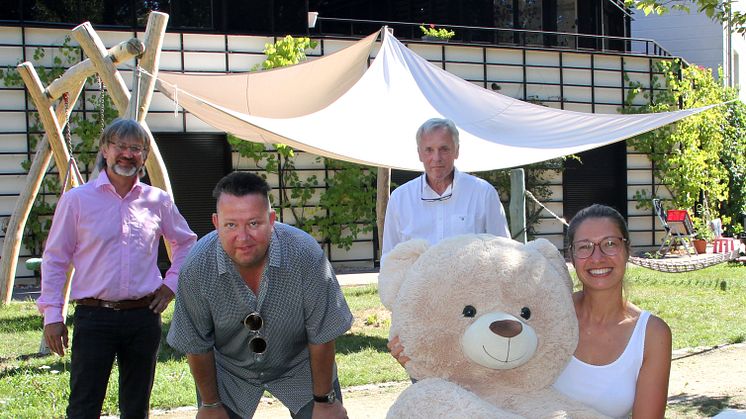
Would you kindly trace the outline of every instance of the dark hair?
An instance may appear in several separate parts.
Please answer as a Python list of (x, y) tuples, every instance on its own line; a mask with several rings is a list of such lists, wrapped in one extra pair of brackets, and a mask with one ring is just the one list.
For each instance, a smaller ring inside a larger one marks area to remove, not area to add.
[(215, 199), (218, 201), (222, 193), (225, 193), (239, 197), (254, 194), (261, 195), (266, 198), (269, 204), (269, 193), (271, 189), (267, 182), (261, 177), (253, 173), (236, 171), (227, 175), (220, 180), (215, 187), (212, 194)]
[[(148, 133), (142, 125), (136, 121), (131, 119), (117, 118), (103, 130), (99, 140), (99, 151), (96, 162), (96, 167), (102, 172), (106, 166), (106, 162), (100, 150), (109, 142), (113, 142), (117, 139), (131, 138), (138, 139), (143, 143), (143, 161), (147, 158), (150, 146)], [(140, 177), (144, 176), (144, 170), (141, 169)]]
[(626, 241), (627, 247), (629, 251), (630, 242), (629, 231), (626, 222), (621, 214), (615, 209), (606, 205), (594, 204), (577, 212), (570, 222), (567, 232), (567, 239), (570, 246), (574, 241), (575, 233), (582, 222), (588, 219), (602, 218), (606, 218), (612, 221), (619, 229)]

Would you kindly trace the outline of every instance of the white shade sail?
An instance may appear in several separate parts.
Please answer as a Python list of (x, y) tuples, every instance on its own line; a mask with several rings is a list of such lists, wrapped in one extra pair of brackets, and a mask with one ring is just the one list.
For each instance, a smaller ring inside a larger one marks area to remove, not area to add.
[(517, 100), (472, 84), (430, 63), (407, 48), (385, 29), (380, 49), (368, 68), (368, 58), (379, 33), (374, 34), (339, 52), (294, 66), (267, 71), (236, 74), (187, 74), (160, 72), (158, 89), (171, 98), (178, 97), (178, 104), (211, 126), (250, 141), (285, 144), (319, 155), (369, 165), (422, 171), (416, 150), (415, 131), (425, 120), (435, 117), (450, 118), (460, 130), (460, 154), (456, 164), (461, 171), (479, 171), (512, 167), (543, 161), (599, 147), (635, 136), (705, 110), (709, 107), (662, 113), (625, 115), (594, 114), (554, 109)]

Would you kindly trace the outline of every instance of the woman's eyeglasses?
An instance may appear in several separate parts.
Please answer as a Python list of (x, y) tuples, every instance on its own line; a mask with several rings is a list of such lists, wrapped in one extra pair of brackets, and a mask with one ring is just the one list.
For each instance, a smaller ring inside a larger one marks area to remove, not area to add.
[(244, 326), (249, 330), (252, 335), (248, 343), (249, 349), (256, 354), (263, 354), (267, 348), (267, 342), (265, 338), (260, 335), (260, 331), (263, 326), (263, 319), (256, 311), (246, 316), (243, 322)]
[(584, 259), (592, 256), (597, 245), (602, 253), (608, 256), (616, 256), (625, 246), (627, 238), (610, 236), (604, 238), (598, 242), (593, 242), (589, 240), (583, 240), (576, 242), (571, 245), (572, 253), (575, 258)]

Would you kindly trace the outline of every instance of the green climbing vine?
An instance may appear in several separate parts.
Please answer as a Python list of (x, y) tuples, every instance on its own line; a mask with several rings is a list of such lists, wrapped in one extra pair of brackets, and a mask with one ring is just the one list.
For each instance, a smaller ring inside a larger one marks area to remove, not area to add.
[[(42, 181), (39, 193), (31, 209), (23, 235), (23, 243), (32, 255), (40, 255), (51, 224), (51, 215), (55, 212), (56, 198), (60, 194), (61, 187), (58, 175), (50, 168)], [(73, 153), (82, 173), (88, 173), (92, 169), (97, 151), (97, 140), (101, 130), (100, 111), (88, 117), (77, 113), (71, 114), (70, 121)], [(31, 61), (43, 84), (47, 85), (63, 74), (67, 68), (79, 62), (81, 54), (79, 48), (71, 45), (69, 37), (65, 37), (60, 46), (53, 48), (51, 52), (44, 48), (39, 47), (34, 50)], [(34, 152), (43, 132), (43, 128), (36, 113), (32, 113), (28, 137), (29, 151)], [(11, 66), (0, 70), (0, 80), (5, 87), (24, 87), (24, 83), (16, 68)], [(108, 96), (104, 96), (103, 105), (105, 122), (111, 121), (116, 115)], [(98, 96), (89, 95), (87, 101), (95, 110), (101, 105)], [(29, 170), (32, 162), (29, 158), (21, 162), (21, 166), (25, 171)], [(50, 65), (42, 65), (48, 54), (52, 54), (49, 60)], [(87, 82), (89, 86), (98, 86), (92, 77)]]
[[(330, 159), (315, 158), (315, 163), (323, 163), (327, 175), (324, 180), (297, 167), (297, 154), (293, 148), (284, 144), (265, 145), (242, 140), (229, 134), (228, 139), (234, 150), (264, 172), (263, 176), (277, 176), (279, 186), (278, 195), (272, 197), (274, 207), (281, 213), (289, 212), (294, 225), (312, 234), (319, 239), (345, 249), (350, 249), (358, 236), (371, 232), (375, 223), (375, 200), (376, 196), (375, 171), (368, 167)], [(287, 36), (272, 44), (265, 44), (266, 60), (252, 70), (264, 70), (296, 64), (306, 59), (306, 50), (317, 48), (317, 43), (307, 38), (295, 38)]]
[[(675, 207), (696, 209), (695, 224), (701, 225), (713, 218), (721, 218), (724, 225), (736, 226), (741, 214), (746, 211), (746, 108), (740, 100), (719, 106), (634, 138), (627, 141), (635, 149), (648, 155), (654, 166), (654, 174), (660, 183), (669, 189), (673, 197), (671, 205)], [(738, 98), (737, 89), (725, 87), (714, 77), (709, 69), (696, 66), (684, 66), (678, 60), (658, 62), (656, 71), (663, 75), (654, 79), (652, 89), (644, 89), (639, 82), (630, 82), (624, 113), (658, 112), (692, 108), (726, 102)], [(651, 199), (658, 196), (657, 191), (649, 191), (643, 188), (635, 192), (635, 198), (644, 206), (651, 206)], [(640, 93), (647, 101), (648, 105), (637, 107), (632, 105)], [(719, 80), (724, 80), (721, 68)]]

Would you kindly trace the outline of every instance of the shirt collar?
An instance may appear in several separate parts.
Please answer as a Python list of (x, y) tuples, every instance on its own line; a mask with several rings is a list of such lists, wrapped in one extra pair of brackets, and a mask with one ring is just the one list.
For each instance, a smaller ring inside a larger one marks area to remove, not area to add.
[(431, 188), (427, 182), (426, 177), (426, 173), (422, 173), (421, 178), (422, 185), (422, 189), (421, 193), (423, 198), (428, 199), (437, 199), (441, 197), (446, 195), (451, 194), (454, 187), (458, 180), (461, 176), (461, 172), (454, 167), (454, 177), (452, 182), (441, 195), (438, 194)]
[[(114, 186), (111, 182), (109, 178), (105, 168), (100, 171), (97, 177), (94, 181), (94, 187), (99, 188), (106, 187), (107, 184), (112, 190), (116, 190)], [(139, 176), (135, 176), (135, 181), (132, 188), (129, 192), (136, 190), (141, 191), (142, 185), (139, 179)]]

